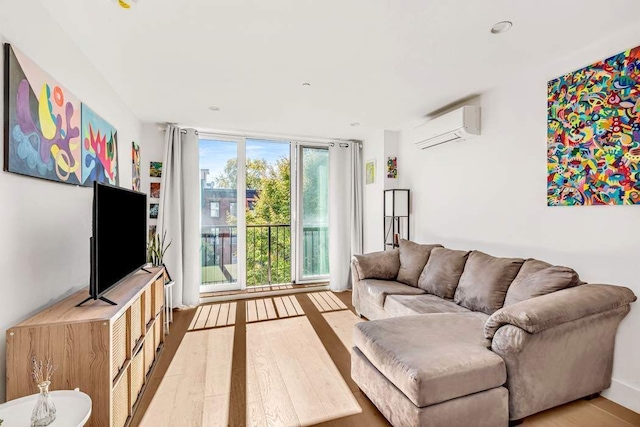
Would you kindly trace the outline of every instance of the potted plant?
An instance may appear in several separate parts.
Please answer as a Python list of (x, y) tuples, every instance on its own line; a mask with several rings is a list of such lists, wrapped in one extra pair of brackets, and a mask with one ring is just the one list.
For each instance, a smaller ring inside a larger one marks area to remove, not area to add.
[(170, 246), (172, 242), (166, 243), (166, 229), (161, 238), (158, 233), (154, 234), (147, 247), (147, 256), (148, 262), (152, 263), (153, 266), (164, 266), (163, 258), (167, 250)]

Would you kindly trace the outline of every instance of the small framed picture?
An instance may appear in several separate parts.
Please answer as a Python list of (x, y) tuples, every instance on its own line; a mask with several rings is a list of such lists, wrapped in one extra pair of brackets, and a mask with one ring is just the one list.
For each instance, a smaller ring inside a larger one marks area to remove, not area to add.
[(163, 163), (161, 162), (150, 162), (150, 177), (156, 177), (158, 178), (162, 177), (162, 171)]
[(149, 241), (152, 241), (156, 235), (157, 225), (150, 225), (149, 228)]
[(158, 218), (159, 210), (159, 204), (156, 204), (154, 203), (150, 205), (150, 213), (149, 215), (151, 219), (156, 219)]
[(367, 185), (375, 183), (376, 167), (376, 161), (377, 160), (374, 159), (367, 161), (365, 167), (366, 176), (366, 180), (365, 181)]
[(153, 182), (151, 183), (150, 184), (150, 198), (160, 199), (160, 185), (162, 184)]

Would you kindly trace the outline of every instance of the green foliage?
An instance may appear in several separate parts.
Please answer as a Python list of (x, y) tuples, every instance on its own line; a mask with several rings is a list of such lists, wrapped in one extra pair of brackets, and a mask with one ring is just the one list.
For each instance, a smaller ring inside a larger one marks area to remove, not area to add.
[(165, 247), (166, 239), (166, 229), (161, 238), (158, 233), (155, 234), (149, 243), (147, 247), (147, 260), (155, 266), (159, 266), (163, 265), (163, 258), (167, 250), (170, 246), (172, 242), (170, 241)]
[[(269, 252), (271, 252), (271, 284), (289, 283), (291, 279), (291, 227), (274, 227), (273, 225), (289, 225), (291, 221), (291, 171), (289, 158), (283, 156), (274, 163), (269, 163), (263, 159), (248, 159), (246, 168), (247, 178), (247, 188), (257, 190), (257, 197), (251, 210), (246, 209), (247, 239), (247, 286), (268, 284), (269, 270)], [(328, 150), (305, 149), (303, 156), (303, 200), (304, 224), (316, 225), (327, 217), (328, 159)], [(216, 188), (236, 188), (237, 180), (237, 159), (229, 159), (221, 173), (213, 179), (213, 183)], [(237, 225), (237, 217), (228, 214), (226, 221), (229, 225)], [(214, 250), (203, 246), (203, 254)], [(213, 265), (213, 260), (207, 259), (206, 265)], [(272, 225), (270, 239), (268, 225)], [(243, 205), (239, 202), (238, 209)]]

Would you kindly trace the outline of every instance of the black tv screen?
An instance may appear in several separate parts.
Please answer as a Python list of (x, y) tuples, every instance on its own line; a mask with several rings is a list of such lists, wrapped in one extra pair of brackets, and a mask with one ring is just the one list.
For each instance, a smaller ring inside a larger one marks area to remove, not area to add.
[(147, 214), (147, 194), (95, 182), (94, 187), (93, 212), (93, 228), (91, 266), (92, 275), (91, 286), (91, 295), (96, 300), (121, 280), (146, 264)]

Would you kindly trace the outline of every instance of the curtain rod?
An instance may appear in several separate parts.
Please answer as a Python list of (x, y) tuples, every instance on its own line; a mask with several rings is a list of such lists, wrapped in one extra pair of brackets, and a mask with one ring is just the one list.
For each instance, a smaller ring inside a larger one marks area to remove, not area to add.
[[(236, 132), (220, 130), (218, 131), (214, 130), (196, 129), (197, 134), (206, 136), (209, 135), (215, 137), (229, 137), (244, 138), (267, 139), (287, 140), (289, 141), (315, 143), (324, 143), (333, 147), (336, 143), (345, 144), (359, 142), (362, 149), (362, 141), (353, 140), (347, 141), (340, 138), (319, 138), (290, 135), (283, 135), (264, 133), (242, 132)], [(166, 131), (166, 125), (159, 125), (158, 130), (161, 131)], [(183, 128), (181, 131), (184, 133), (186, 132)]]

